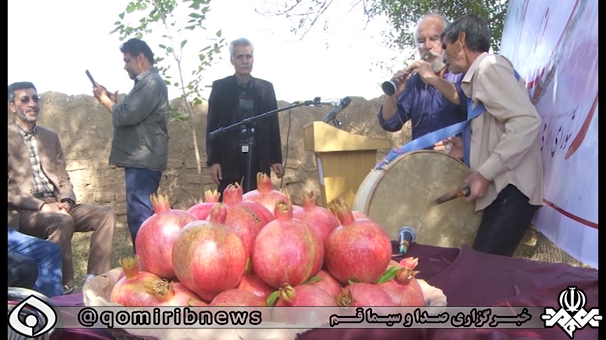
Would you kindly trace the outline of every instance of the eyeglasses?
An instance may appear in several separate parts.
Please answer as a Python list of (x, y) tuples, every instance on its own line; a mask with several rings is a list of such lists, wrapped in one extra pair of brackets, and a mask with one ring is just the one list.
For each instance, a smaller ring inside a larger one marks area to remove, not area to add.
[(124, 63), (127, 64), (134, 58), (137, 56), (132, 56), (128, 59), (124, 60)]
[(40, 99), (40, 97), (36, 95), (35, 95), (30, 98), (29, 96), (21, 97), (23, 98), (17, 99), (19, 100), (21, 104), (28, 104), (30, 101), (30, 99), (34, 101), (32, 102), (39, 103)]

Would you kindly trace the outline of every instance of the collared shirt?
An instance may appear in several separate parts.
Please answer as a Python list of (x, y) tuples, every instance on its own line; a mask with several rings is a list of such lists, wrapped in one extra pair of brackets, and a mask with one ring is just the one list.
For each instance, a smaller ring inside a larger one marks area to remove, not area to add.
[(36, 135), (37, 135), (37, 126), (34, 126), (32, 130), (27, 131), (18, 124), (17, 125), (23, 137), (28, 150), (31, 166), (32, 164), (32, 172), (34, 179), (34, 188), (33, 193), (53, 193), (53, 186), (50, 181), (44, 173), (41, 168)]
[(521, 192), (529, 198), (529, 203), (538, 206), (543, 204), (543, 169), (539, 138), (540, 129), (542, 124), (540, 116), (531, 101), (523, 79), (516, 80), (512, 63), (501, 55), (483, 53), (475, 59), (463, 79), (461, 85), (467, 97), (472, 99), (472, 103), (482, 102), (486, 111), (475, 118), (471, 122), (470, 167), (472, 171), (477, 171), (489, 181), (488, 191), (484, 197), (476, 201), (476, 210), (483, 210), (495, 200), (499, 192), (509, 184), (516, 186)]
[(466, 120), (467, 114), (466, 99), (464, 93), (461, 89), (461, 80), (464, 74), (454, 74), (447, 70), (442, 78), (454, 84), (459, 94), (460, 102), (458, 106), (450, 101), (436, 88), (423, 82), (419, 74), (415, 74), (407, 83), (405, 89), (398, 98), (397, 113), (385, 121), (382, 117), (382, 106), (379, 110), (378, 115), (379, 124), (384, 130), (393, 132), (398, 131), (402, 128), (405, 122), (411, 119), (412, 133), (412, 140), (416, 139), (426, 134), (457, 123)]

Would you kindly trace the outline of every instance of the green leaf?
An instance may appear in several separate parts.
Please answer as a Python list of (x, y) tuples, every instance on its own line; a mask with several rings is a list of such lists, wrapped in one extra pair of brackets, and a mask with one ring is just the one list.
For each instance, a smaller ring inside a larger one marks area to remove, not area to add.
[(393, 267), (388, 268), (376, 282), (377, 284), (387, 282), (394, 279), (397, 273), (400, 269), (400, 268), (396, 266), (391, 266)]
[(273, 292), (267, 297), (266, 302), (268, 307), (273, 307), (277, 301), (278, 300), (280, 291), (278, 290), (277, 290)]
[(183, 40), (181, 43), (181, 48), (183, 48), (187, 42), (187, 40)]
[(303, 283), (304, 284), (310, 284), (316, 282), (318, 282), (322, 280), (322, 278), (318, 276), (314, 276), (312, 277)]

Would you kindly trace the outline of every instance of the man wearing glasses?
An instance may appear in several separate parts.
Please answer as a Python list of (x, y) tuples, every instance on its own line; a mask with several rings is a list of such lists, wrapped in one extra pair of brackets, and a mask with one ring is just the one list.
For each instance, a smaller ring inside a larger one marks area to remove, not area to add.
[(115, 224), (115, 215), (111, 207), (106, 206), (77, 203), (73, 187), (66, 169), (66, 164), (60, 141), (57, 133), (37, 124), (40, 114), (40, 100), (33, 82), (17, 82), (8, 86), (8, 108), (14, 115), (14, 120), (8, 124), (8, 226), (28, 235), (48, 240), (60, 246), (62, 257), (63, 290), (66, 295), (74, 290), (74, 276), (71, 239), (74, 232), (87, 232), (92, 231), (86, 280), (110, 270), (112, 246)]
[(120, 49), (123, 54), (124, 68), (135, 83), (133, 88), (120, 104), (117, 103), (117, 93), (108, 92), (105, 87), (95, 83), (93, 91), (95, 97), (112, 115), (114, 130), (109, 163), (125, 169), (125, 175), (127, 224), (131, 234), (133, 248), (136, 254), (136, 237), (142, 223), (154, 213), (149, 196), (157, 192), (163, 171), (167, 169), (168, 157), (168, 90), (166, 84), (154, 66), (154, 54), (146, 43), (140, 39), (132, 38), (123, 44)]

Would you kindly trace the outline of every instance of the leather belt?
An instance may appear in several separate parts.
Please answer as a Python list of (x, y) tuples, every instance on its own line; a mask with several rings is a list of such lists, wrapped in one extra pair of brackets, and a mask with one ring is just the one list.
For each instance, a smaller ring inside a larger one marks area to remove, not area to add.
[(35, 193), (32, 195), (36, 198), (42, 198), (51, 197), (55, 197), (55, 194), (53, 193), (45, 192), (43, 193)]

